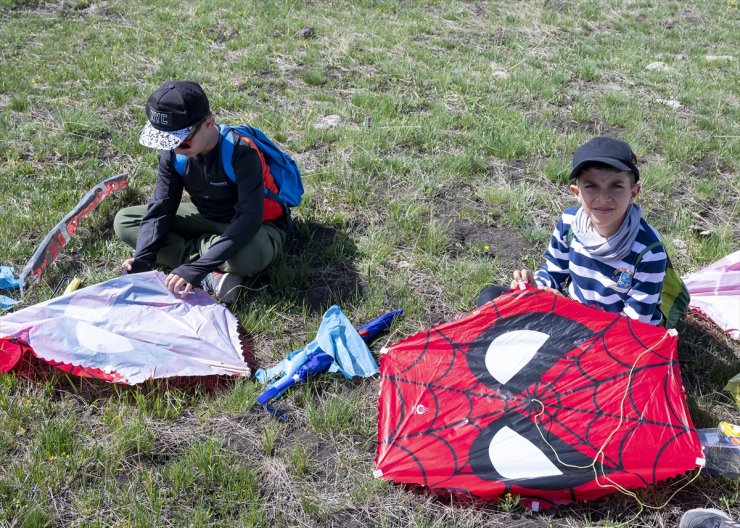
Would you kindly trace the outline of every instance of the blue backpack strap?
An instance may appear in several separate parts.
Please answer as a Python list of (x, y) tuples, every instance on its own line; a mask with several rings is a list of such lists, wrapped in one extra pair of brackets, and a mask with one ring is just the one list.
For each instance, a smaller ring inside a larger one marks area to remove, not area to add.
[[(220, 146), (222, 166), (224, 171), (231, 180), (235, 183), (236, 177), (232, 162), (235, 146), (239, 139), (240, 134), (249, 138), (262, 153), (266, 163), (271, 167), (269, 164), (268, 158), (275, 155), (274, 151), (279, 152), (281, 156), (285, 156), (292, 163), (299, 175), (300, 174), (294, 161), (277, 148), (262, 132), (257, 129), (243, 125), (237, 127), (225, 125), (220, 125), (220, 136), (219, 140)], [(290, 210), (284, 199), (266, 187), (264, 187), (264, 195), (282, 206), (289, 232), (293, 232), (293, 225), (291, 219)], [(301, 195), (303, 190), (301, 185)]]
[[(228, 177), (234, 182), (236, 182), (236, 177), (232, 162), (234, 149), (236, 144), (239, 140), (239, 132), (251, 139), (260, 150), (264, 149), (264, 144), (259, 141), (259, 137), (255, 132), (254, 128), (245, 126), (237, 127), (233, 127), (226, 125), (220, 125), (220, 140), (221, 146), (222, 166)], [(264, 193), (266, 197), (284, 205), (283, 200), (275, 193), (265, 186)]]
[(235, 183), (236, 181), (236, 175), (232, 163), (235, 144), (234, 134), (231, 133), (233, 128), (227, 125), (219, 125), (220, 135), (219, 139), (221, 154), (222, 168), (230, 180)]
[(174, 168), (180, 176), (184, 176), (188, 160), (187, 156), (180, 154), (176, 154), (173, 163)]

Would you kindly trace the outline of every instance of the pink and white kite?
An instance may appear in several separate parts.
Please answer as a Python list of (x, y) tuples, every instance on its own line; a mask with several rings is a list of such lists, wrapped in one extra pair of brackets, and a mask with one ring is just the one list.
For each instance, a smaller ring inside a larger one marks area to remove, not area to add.
[(137, 384), (150, 379), (189, 376), (234, 375), (249, 376), (250, 370), (243, 357), (237, 319), (226, 308), (215, 303), (206, 292), (196, 289), (184, 297), (170, 293), (164, 285), (165, 274), (153, 272), (126, 275), (58, 297), (0, 317), (0, 372), (9, 372), (27, 353), (64, 371), (80, 376), (127, 384)]
[(704, 315), (712, 320), (733, 339), (740, 340), (740, 251), (737, 251), (696, 272), (683, 277), (691, 297), (690, 305), (691, 309)]

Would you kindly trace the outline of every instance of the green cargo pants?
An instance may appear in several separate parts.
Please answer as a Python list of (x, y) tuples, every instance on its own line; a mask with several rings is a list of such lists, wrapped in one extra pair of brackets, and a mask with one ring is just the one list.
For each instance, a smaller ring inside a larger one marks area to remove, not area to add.
[[(181, 265), (196, 260), (210, 248), (230, 224), (205, 219), (192, 203), (181, 203), (178, 209), (171, 228), (157, 254), (156, 260), (158, 264), (173, 269)], [(267, 268), (283, 251), (286, 238), (285, 232), (270, 222), (266, 222), (257, 233), (240, 251), (221, 266), (222, 270), (244, 276), (253, 276)], [(118, 238), (135, 249), (140, 223), (147, 210), (147, 204), (124, 208), (118, 212), (114, 221), (114, 229)]]

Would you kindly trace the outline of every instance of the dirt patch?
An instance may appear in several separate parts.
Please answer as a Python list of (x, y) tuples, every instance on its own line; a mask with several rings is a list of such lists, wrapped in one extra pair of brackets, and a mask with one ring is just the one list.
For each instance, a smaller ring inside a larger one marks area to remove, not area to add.
[(702, 22), (701, 18), (690, 8), (683, 8), (679, 13), (680, 15), (687, 24), (694, 26), (701, 24)]
[(534, 247), (520, 235), (518, 231), (512, 228), (498, 226), (490, 227), (477, 226), (464, 221), (457, 221), (450, 226), (452, 243), (450, 249), (450, 254), (457, 255), (475, 254), (497, 259), (502, 263), (502, 267), (509, 267), (520, 264), (525, 256), (531, 254)]
[(486, 164), (490, 174), (498, 179), (511, 183), (518, 182), (524, 180), (526, 175), (527, 163), (523, 161), (509, 160), (508, 161), (493, 157), (486, 158)]
[[(446, 187), (440, 192), (435, 200), (435, 217), (442, 225), (446, 225), (449, 233), (448, 255), (457, 257), (481, 255), (493, 259), (498, 259), (504, 265), (521, 262), (523, 256), (532, 252), (533, 246), (514, 228), (500, 225), (492, 222), (488, 206), (475, 196), (475, 191), (472, 185), (464, 182), (458, 182), (454, 186)], [(526, 163), (521, 162), (506, 162), (490, 157), (488, 164), (492, 172), (502, 179), (511, 182), (525, 180)], [(474, 222), (460, 216), (460, 211), (465, 208), (471, 209), (480, 215), (480, 222)]]
[(712, 154), (707, 154), (700, 160), (692, 164), (683, 164), (681, 167), (681, 171), (695, 179), (714, 179), (719, 173), (723, 172), (719, 166), (716, 157)]
[[(257, 415), (262, 411), (252, 410), (245, 415), (237, 418), (220, 418), (212, 424), (214, 427), (213, 433), (216, 433), (223, 438), (224, 446), (236, 453), (243, 459), (257, 460), (265, 456), (261, 446), (261, 439), (262, 427), (259, 426), (260, 417)], [(265, 414), (264, 420), (272, 419)]]

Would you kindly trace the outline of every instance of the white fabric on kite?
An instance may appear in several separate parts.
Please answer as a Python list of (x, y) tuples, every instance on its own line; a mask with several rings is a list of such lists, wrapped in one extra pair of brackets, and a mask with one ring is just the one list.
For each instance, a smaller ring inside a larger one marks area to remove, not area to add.
[(690, 308), (710, 318), (732, 338), (736, 340), (740, 339), (740, 251), (737, 251), (720, 260), (696, 272), (683, 277), (691, 297)]
[(107, 378), (129, 384), (137, 384), (150, 379), (180, 376), (231, 375), (249, 375), (249, 368), (243, 358), (235, 317), (224, 307), (215, 303), (207, 293), (198, 289), (183, 297), (169, 292), (164, 285), (164, 273), (154, 271), (138, 274), (130, 274), (73, 292), (4, 316), (0, 318), (0, 338), (17, 338), (28, 344), (38, 358), (54, 364), (59, 363), (105, 372)]

